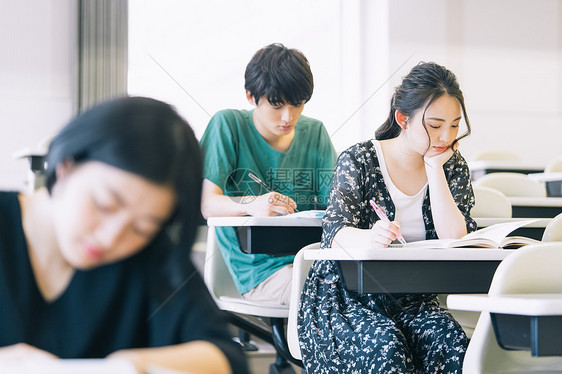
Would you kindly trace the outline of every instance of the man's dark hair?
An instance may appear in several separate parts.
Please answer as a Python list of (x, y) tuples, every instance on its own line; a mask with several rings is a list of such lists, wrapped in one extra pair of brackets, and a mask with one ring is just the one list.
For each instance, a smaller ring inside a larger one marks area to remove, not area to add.
[(314, 86), (313, 77), (308, 60), (299, 50), (286, 48), (283, 44), (274, 43), (258, 50), (247, 65), (245, 73), (245, 88), (254, 98), (257, 106), (260, 99), (265, 97), (270, 104), (274, 106), (288, 104), (295, 106), (299, 106), (309, 101), (312, 95)]

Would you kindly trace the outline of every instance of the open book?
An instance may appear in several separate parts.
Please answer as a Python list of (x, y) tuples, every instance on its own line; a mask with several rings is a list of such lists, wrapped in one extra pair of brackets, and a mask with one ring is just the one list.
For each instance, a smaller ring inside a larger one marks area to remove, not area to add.
[(519, 236), (508, 236), (512, 231), (537, 221), (539, 219), (532, 219), (530, 220), (525, 220), (495, 224), (491, 226), (475, 231), (466, 235), (459, 239), (437, 239), (409, 242), (404, 245), (400, 244), (392, 244), (388, 247), (421, 248), (449, 248), (472, 247), (499, 248), (517, 248), (526, 245), (540, 243), (540, 241), (530, 238)]

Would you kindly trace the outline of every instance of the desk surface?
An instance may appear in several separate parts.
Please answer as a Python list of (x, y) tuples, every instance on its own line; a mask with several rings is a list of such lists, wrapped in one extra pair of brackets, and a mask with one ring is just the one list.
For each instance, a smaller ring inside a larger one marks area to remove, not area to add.
[(296, 226), (321, 226), (322, 222), (322, 218), (294, 217), (288, 216), (260, 217), (247, 216), (235, 217), (211, 217), (207, 219), (208, 226), (230, 226), (234, 227), (255, 226), (281, 226), (279, 227), (287, 226), (291, 227)]
[[(303, 247), (308, 244), (321, 241), (321, 232), (322, 218), (311, 218), (286, 216), (266, 217), (258, 217), (244, 216), (242, 217), (214, 217), (208, 218), (207, 223), (210, 227), (222, 226), (235, 227), (238, 240), (243, 251), (247, 253), (262, 253), (276, 255), (282, 255), (295, 254)], [(545, 218), (518, 229), (511, 234), (531, 237), (538, 240), (542, 238), (544, 229), (552, 219)], [(486, 227), (495, 224), (523, 220), (519, 218), (474, 218), (479, 228)], [(414, 256), (420, 255), (419, 249), (410, 254)], [(272, 242), (271, 237), (276, 237), (280, 239)], [(484, 249), (479, 249), (479, 255), (483, 254)], [(466, 249), (462, 249), (462, 253), (467, 254)]]
[(500, 161), (482, 160), (477, 161), (467, 161), (468, 166), (471, 171), (476, 170), (485, 170), (489, 169), (511, 171), (531, 171), (540, 172), (545, 170), (545, 166), (541, 164), (535, 164), (525, 163), (518, 161)]
[(487, 293), (495, 271), (500, 262), (515, 251), (509, 250), (474, 248), (450, 249), (414, 249), (410, 248), (374, 249), (362, 248), (352, 249), (330, 248), (322, 250), (305, 250), (304, 258), (308, 260), (334, 260), (338, 262), (345, 288), (352, 292), (365, 293), (445, 293), (450, 294)]
[(520, 197), (508, 196), (507, 198), (513, 206), (522, 206), (543, 207), (562, 207), (562, 197)]
[(473, 311), (482, 311), (496, 313), (535, 316), (544, 315), (562, 315), (562, 294), (525, 294), (491, 295), (469, 294), (467, 295), (449, 295), (447, 299), (447, 306), (451, 309), (455, 309)]
[(562, 172), (548, 172), (544, 173), (535, 173), (529, 174), (529, 177), (541, 182), (560, 181), (562, 181)]
[[(231, 226), (235, 227), (250, 226), (321, 226), (322, 222), (322, 218), (293, 218), (289, 216), (261, 217), (243, 216), (241, 217), (211, 217), (207, 219), (208, 226)], [(485, 218), (473, 217), (479, 227), (486, 227), (494, 224), (522, 220), (527, 218)], [(551, 220), (550, 218), (544, 218), (525, 226), (528, 227), (545, 228)], [(552, 201), (557, 204), (562, 203), (562, 198), (542, 198), (541, 201), (547, 199), (546, 202)], [(515, 202), (518, 199), (524, 204), (531, 204), (534, 199), (522, 198), (515, 198)]]
[(328, 249), (308, 250), (303, 251), (305, 260), (326, 260), (349, 261), (457, 261), (501, 261), (515, 251), (513, 250), (496, 249), (484, 248), (449, 248), (445, 249), (397, 248), (383, 248), (379, 249), (363, 248), (326, 248)]

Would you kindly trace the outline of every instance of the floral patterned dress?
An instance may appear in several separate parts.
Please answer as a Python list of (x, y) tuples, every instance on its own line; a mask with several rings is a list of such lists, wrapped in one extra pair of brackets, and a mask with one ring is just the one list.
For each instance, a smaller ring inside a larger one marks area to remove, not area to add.
[[(468, 340), (461, 327), (446, 310), (439, 307), (435, 294), (412, 295), (404, 294), (360, 294), (346, 290), (340, 277), (337, 263), (332, 261), (315, 261), (304, 286), (298, 318), (299, 341), (306, 373), (462, 373), (462, 363)], [(373, 197), (393, 221), (396, 209), (383, 179), (373, 140), (354, 145), (340, 155), (334, 174), (328, 207), (323, 223), (322, 248), (329, 248), (338, 230), (346, 226), (364, 229), (370, 229), (378, 218), (369, 205), (369, 200)], [(474, 202), (468, 167), (465, 161), (457, 150), (443, 167), (452, 195), (465, 218), (468, 232), (476, 230), (476, 224), (469, 214)], [(422, 213), (427, 239), (437, 238), (432, 219), (429, 191), (427, 191), (422, 206)]]

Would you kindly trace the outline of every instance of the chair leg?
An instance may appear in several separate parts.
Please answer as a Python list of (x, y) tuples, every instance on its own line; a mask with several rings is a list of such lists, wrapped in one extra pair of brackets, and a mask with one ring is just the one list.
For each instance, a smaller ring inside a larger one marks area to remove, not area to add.
[(278, 355), (282, 357), (286, 361), (288, 361), (302, 368), (303, 364), (301, 360), (297, 360), (290, 354), (286, 337), (285, 336), (285, 319), (279, 318), (270, 318), (271, 322), (273, 343)]
[(258, 351), (258, 347), (250, 342), (250, 334), (249, 332), (245, 330), (240, 328), (239, 331), (238, 342), (241, 346), (243, 351), (248, 352), (253, 352)]
[(277, 355), (276, 360), (274, 363), (270, 364), (269, 370), (269, 374), (296, 374), (293, 368), (287, 361), (287, 360), (282, 357), (278, 354)]

